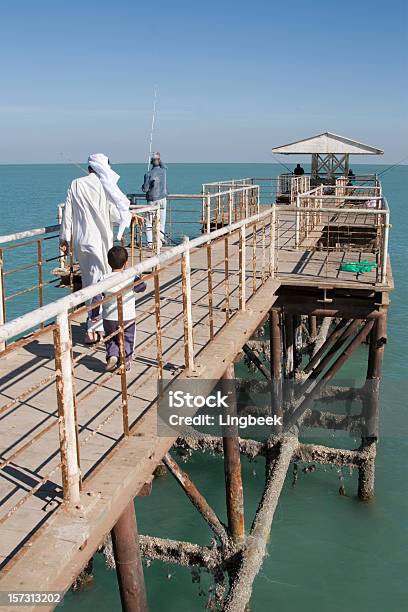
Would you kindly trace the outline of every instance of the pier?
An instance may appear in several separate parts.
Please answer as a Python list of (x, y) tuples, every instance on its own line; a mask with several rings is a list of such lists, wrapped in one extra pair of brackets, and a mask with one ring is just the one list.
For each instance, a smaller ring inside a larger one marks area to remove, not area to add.
[[(58, 251), (58, 224), (0, 237), (1, 296), (0, 324), (0, 413), (2, 417), (0, 479), (0, 558), (2, 591), (67, 591), (95, 554), (111, 537), (123, 610), (147, 610), (141, 558), (206, 567), (213, 574), (222, 610), (243, 611), (249, 601), (253, 583), (264, 556), (276, 508), (289, 465), (310, 462), (352, 467), (359, 471), (358, 496), (364, 502), (374, 497), (376, 444), (378, 437), (381, 366), (387, 338), (386, 321), (393, 280), (388, 251), (390, 210), (377, 175), (348, 177), (348, 156), (382, 151), (333, 135), (321, 136), (274, 150), (283, 154), (312, 153), (312, 172), (299, 177), (283, 174), (276, 180), (251, 177), (204, 184), (197, 194), (170, 195), (169, 245), (162, 247), (158, 238), (152, 253), (145, 248), (142, 220), (147, 208), (134, 193), (132, 209), (135, 215), (127, 243), (131, 265), (120, 277), (135, 285), (134, 274), (143, 275), (148, 291), (136, 295), (137, 333), (132, 371), (126, 371), (123, 343), (124, 325), (121, 320), (121, 362), (119, 374), (104, 372), (104, 341), (90, 347), (82, 343), (83, 326), (89, 306), (85, 304), (119, 282), (111, 279), (74, 292), (75, 262)], [(273, 428), (265, 441), (229, 436), (158, 436), (158, 395), (177, 380), (226, 381), (234, 378), (234, 363), (244, 355), (270, 386), (272, 414), (283, 414), (284, 428)], [(206, 547), (138, 533), (133, 500), (149, 492), (157, 466), (163, 463), (212, 530), (217, 546)], [(227, 522), (220, 519), (197, 488), (169, 450), (218, 453), (224, 457)], [(245, 534), (240, 456), (265, 457), (265, 488), (249, 533)], [(318, 428), (354, 431), (362, 440), (357, 448), (343, 449), (301, 441), (303, 428)], [(339, 388), (333, 380), (363, 342), (370, 344), (364, 386)], [(29, 246), (36, 283), (8, 293), (8, 278), (22, 267), (12, 262), (21, 245)], [(10, 320), (6, 314), (9, 302), (28, 292), (38, 295), (39, 307)], [(44, 288), (58, 284), (61, 277), (49, 274), (49, 266), (65, 271), (71, 290), (57, 299), (45, 300)], [(362, 408), (360, 414), (337, 414), (326, 409), (332, 400), (356, 400)], [(182, 241), (177, 228), (176, 206), (187, 211), (184, 216), (198, 231)], [(267, 361), (261, 357), (256, 331), (266, 329)], [(55, 244), (53, 255), (46, 262), (43, 253)], [(117, 295), (119, 312), (122, 297)]]

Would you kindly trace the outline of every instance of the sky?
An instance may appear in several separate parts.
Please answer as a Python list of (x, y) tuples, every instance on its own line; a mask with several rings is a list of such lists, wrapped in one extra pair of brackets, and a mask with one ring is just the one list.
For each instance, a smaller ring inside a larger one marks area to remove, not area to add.
[(157, 108), (153, 145), (168, 162), (273, 162), (270, 148), (329, 130), (385, 150), (383, 158), (361, 158), (361, 162), (393, 163), (408, 155), (407, 96), (408, 2), (402, 1), (344, 0), (340, 3), (318, 0), (284, 2), (227, 0), (137, 2), (133, 0), (6, 1), (0, 3), (0, 163), (40, 163), (83, 162), (90, 152), (106, 152), (113, 162), (142, 162), (147, 160), (154, 87), (158, 87)]

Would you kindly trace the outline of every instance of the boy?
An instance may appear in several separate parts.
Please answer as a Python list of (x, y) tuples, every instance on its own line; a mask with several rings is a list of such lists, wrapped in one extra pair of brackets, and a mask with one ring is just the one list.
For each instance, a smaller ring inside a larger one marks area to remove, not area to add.
[[(135, 292), (144, 292), (146, 288), (146, 283), (140, 283), (133, 288), (130, 287), (122, 293), (123, 307), (124, 339), (125, 349), (126, 369), (130, 371), (134, 347), (135, 333), (136, 329), (135, 324), (136, 309), (135, 306)], [(115, 332), (119, 328), (117, 301), (117, 295), (110, 300), (104, 303), (102, 312), (104, 332), (107, 337)], [(113, 276), (118, 273), (122, 272), (126, 267), (128, 256), (127, 250), (121, 246), (113, 246), (108, 252), (107, 256), (108, 262), (112, 270), (110, 274), (103, 276), (104, 280)], [(111, 372), (115, 370), (119, 365), (119, 333), (106, 341), (106, 371)], [(130, 279), (116, 285), (110, 289), (104, 292), (104, 297), (112, 295), (132, 284)], [(141, 277), (136, 276), (135, 281)]]

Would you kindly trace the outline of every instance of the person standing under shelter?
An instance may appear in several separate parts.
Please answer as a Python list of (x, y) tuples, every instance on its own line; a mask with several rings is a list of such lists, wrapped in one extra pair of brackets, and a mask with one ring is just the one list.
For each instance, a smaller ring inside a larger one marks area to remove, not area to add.
[(294, 173), (295, 176), (300, 176), (304, 175), (304, 168), (298, 163), (295, 168), (293, 173)]
[[(160, 152), (155, 152), (151, 158), (151, 163), (152, 167), (149, 172), (144, 175), (144, 182), (142, 186), (143, 193), (146, 193), (146, 200), (151, 205), (158, 205), (160, 209), (160, 239), (162, 243), (166, 243), (165, 236), (166, 210), (167, 200), (167, 168), (161, 161)], [(146, 235), (148, 248), (152, 248), (153, 242), (152, 224), (153, 222), (153, 213), (147, 213), (146, 218)]]
[[(113, 223), (119, 224), (117, 239), (121, 239), (125, 228), (130, 225), (131, 215), (129, 208), (129, 201), (116, 184), (120, 177), (111, 169), (108, 157), (103, 154), (92, 154), (88, 159), (88, 175), (74, 180), (69, 187), (63, 213), (60, 230), (60, 248), (66, 254), (72, 241), (73, 254), (79, 263), (83, 288), (95, 284), (106, 274), (110, 271), (107, 255), (113, 244)], [(102, 329), (102, 322), (99, 315), (99, 307), (88, 312), (85, 344), (93, 344), (99, 340), (99, 333)], [(89, 302), (98, 301), (99, 296)]]

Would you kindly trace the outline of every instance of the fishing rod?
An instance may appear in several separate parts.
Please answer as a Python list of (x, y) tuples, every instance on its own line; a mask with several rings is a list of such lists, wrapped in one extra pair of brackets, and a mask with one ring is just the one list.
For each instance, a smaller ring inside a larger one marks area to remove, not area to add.
[(391, 166), (390, 166), (378, 174), (378, 176), (380, 176), (384, 174), (388, 171), (399, 165), (403, 162), (408, 159), (408, 155), (406, 156)]
[(70, 158), (63, 153), (61, 152), (60, 154), (62, 159), (64, 160), (64, 159), (79, 169), (86, 175), (88, 175), (88, 171), (83, 168), (82, 166), (75, 162)]
[[(152, 115), (151, 128), (149, 142), (149, 154), (147, 166), (147, 170), (149, 171), (150, 167), (152, 152), (153, 135), (154, 131), (156, 111), (157, 99), (157, 93), (158, 89), (155, 85), (154, 90), (153, 106)], [(178, 244), (164, 231), (160, 231), (160, 232), (166, 240), (174, 245)]]
[(287, 166), (280, 161), (275, 154), (272, 153), (273, 158), (276, 159), (276, 160), (278, 163), (292, 174), (293, 174), (293, 170), (292, 170)]
[(149, 150), (149, 156), (147, 166), (147, 171), (149, 171), (150, 167), (152, 151), (153, 134), (154, 130), (155, 120), (156, 111), (157, 95), (157, 88), (155, 85), (154, 89), (154, 93), (153, 106), (152, 114), (151, 129), (150, 133)]

